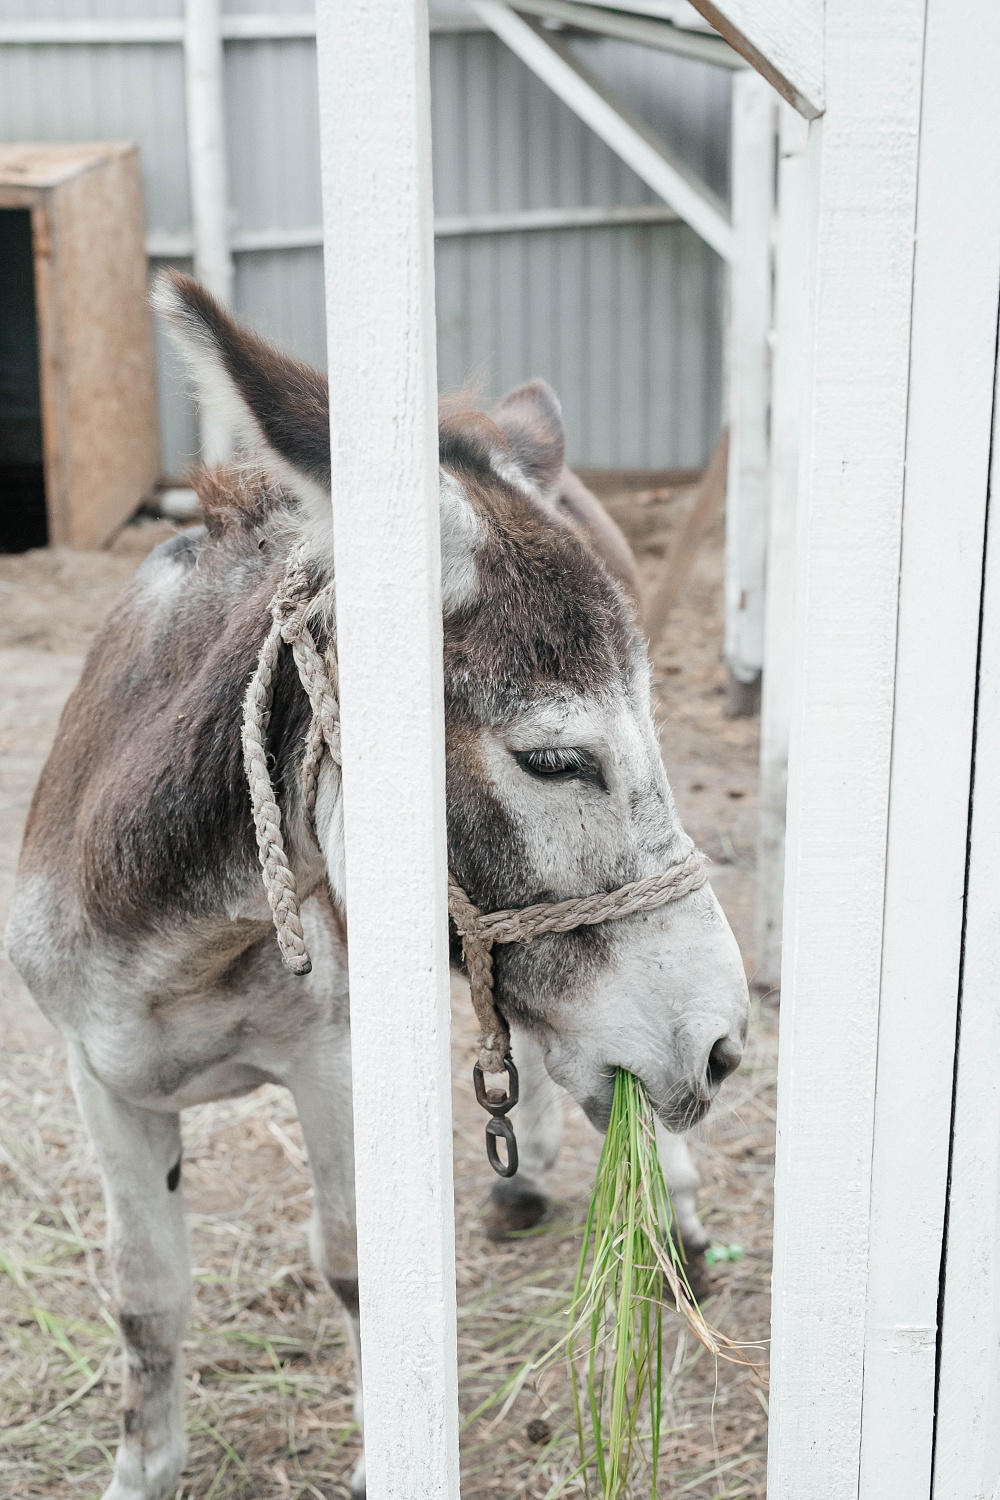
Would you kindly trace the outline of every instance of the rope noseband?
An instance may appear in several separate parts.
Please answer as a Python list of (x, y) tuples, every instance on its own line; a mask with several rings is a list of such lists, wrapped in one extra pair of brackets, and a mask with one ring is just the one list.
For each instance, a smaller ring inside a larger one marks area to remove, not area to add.
[[(282, 583), (271, 601), (272, 626), (264, 642), (245, 697), (242, 739), (262, 874), (283, 961), (294, 974), (309, 974), (312, 965), (305, 943), (294, 876), (284, 849), (280, 813), (267, 763), (266, 742), (277, 664), (282, 645), (289, 646), (312, 711), (301, 775), (306, 819), (315, 838), (315, 807), (319, 767), (325, 750), (341, 765), (340, 728), (335, 659), (320, 654), (307, 622), (330, 585), (313, 597), (301, 547), (291, 553)], [(655, 909), (680, 899), (704, 884), (707, 879), (704, 856), (693, 848), (684, 859), (660, 874), (633, 881), (613, 891), (484, 914), (449, 874), (449, 913), (462, 940), (473, 1006), (480, 1028), (478, 1061), (474, 1070), (477, 1098), (493, 1117), (487, 1128), (489, 1158), (500, 1175), (513, 1176), (517, 1165), (516, 1145), (506, 1114), (517, 1100), (517, 1075), (510, 1058), (510, 1030), (495, 1006), (492, 951), (495, 943), (529, 942), (542, 934), (569, 931)], [(482, 1074), (508, 1072), (509, 1094), (486, 1088)], [(494, 1147), (498, 1134), (507, 1140), (508, 1161), (502, 1164)]]

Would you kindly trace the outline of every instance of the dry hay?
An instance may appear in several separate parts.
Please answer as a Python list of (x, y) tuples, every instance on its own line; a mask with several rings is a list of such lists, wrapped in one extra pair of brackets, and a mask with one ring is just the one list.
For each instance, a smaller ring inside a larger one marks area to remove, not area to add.
[[(352, 1368), (335, 1299), (316, 1282), (304, 1243), (311, 1193), (300, 1131), (289, 1094), (271, 1085), (242, 1100), (198, 1108), (184, 1113), (184, 1185), (191, 1232), (194, 1300), (186, 1351), (190, 1456), (178, 1500), (345, 1495), (359, 1446), (351, 1415)], [(113, 1457), (118, 1428), (119, 1360), (101, 1249), (104, 1215), (94, 1154), (77, 1116), (58, 1042), (42, 1053), (11, 1052), (0, 1087), (0, 1169), (5, 1205), (1, 1264), (7, 1283), (0, 1304), (0, 1395), (7, 1437), (0, 1447), (0, 1493), (12, 1500), (53, 1500), (100, 1495)], [(479, 1125), (467, 1108), (468, 1087), (459, 1079), (459, 1113), (470, 1118), (458, 1141), (459, 1354), (463, 1414), (463, 1496), (546, 1497), (576, 1466), (568, 1380), (560, 1362), (498, 1405), (496, 1395), (539, 1343), (554, 1335), (574, 1271), (597, 1138), (571, 1106), (565, 1180), (576, 1191), (556, 1204), (543, 1228), (503, 1247), (485, 1241), (481, 1221), (485, 1176)], [(698, 1154), (706, 1180), (704, 1217), (711, 1233), (743, 1241), (747, 1254), (727, 1270), (709, 1304), (713, 1320), (735, 1337), (759, 1337), (765, 1330), (752, 1310), (765, 1297), (769, 1269), (768, 1140), (773, 1104), (772, 1024), (757, 1027), (758, 1043), (729, 1088), (728, 1106)], [(763, 1409), (748, 1373), (713, 1363), (669, 1318), (670, 1378), (664, 1401), (661, 1494), (762, 1496)], [(459, 1051), (470, 1050), (472, 1023), (460, 1023)]]

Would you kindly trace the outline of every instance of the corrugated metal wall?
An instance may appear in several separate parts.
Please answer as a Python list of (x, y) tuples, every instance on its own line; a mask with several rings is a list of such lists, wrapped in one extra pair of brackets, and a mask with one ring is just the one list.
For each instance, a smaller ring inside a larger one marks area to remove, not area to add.
[[(573, 460), (580, 465), (656, 468), (702, 462), (720, 422), (723, 275), (719, 261), (684, 224), (676, 223), (466, 236), (440, 240), (437, 255), (440, 382), (446, 388), (474, 380), (488, 397), (536, 373), (548, 377), (563, 398)], [(657, 201), (638, 179), (490, 33), (433, 34), (432, 69), (436, 211), (441, 214), (577, 205), (630, 205)], [(183, 64), (179, 45), (114, 44), (0, 46), (0, 138), (8, 141), (130, 138), (142, 147), (150, 231), (177, 234), (189, 231)], [(308, 40), (226, 42), (226, 102), (230, 207), (232, 230), (309, 227), (321, 222), (314, 43)], [(728, 193), (729, 76), (722, 69), (609, 40), (575, 41), (579, 54), (719, 193)], [(325, 359), (322, 253), (318, 248), (237, 253), (235, 297), (239, 314), (294, 353), (321, 365)], [(0, 0), (0, 19), (180, 16), (181, 0)], [(196, 451), (195, 416), (170, 353), (160, 348), (161, 407), (166, 470), (175, 476)], [(301, 13), (303, 0), (225, 0), (227, 13)]]

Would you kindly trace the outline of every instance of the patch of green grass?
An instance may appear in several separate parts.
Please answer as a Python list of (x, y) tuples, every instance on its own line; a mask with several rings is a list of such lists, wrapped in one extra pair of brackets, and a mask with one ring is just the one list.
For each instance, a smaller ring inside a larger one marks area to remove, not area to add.
[(590, 1472), (595, 1469), (601, 1500), (620, 1500), (637, 1465), (648, 1471), (650, 1496), (657, 1496), (664, 1374), (663, 1345), (663, 1302), (667, 1296), (699, 1344), (713, 1356), (748, 1362), (738, 1346), (708, 1325), (691, 1290), (673, 1210), (656, 1147), (654, 1110), (644, 1087), (632, 1074), (620, 1070), (616, 1077), (611, 1115), (600, 1159), (569, 1309), (565, 1345), (572, 1373), (580, 1474), (590, 1495)]

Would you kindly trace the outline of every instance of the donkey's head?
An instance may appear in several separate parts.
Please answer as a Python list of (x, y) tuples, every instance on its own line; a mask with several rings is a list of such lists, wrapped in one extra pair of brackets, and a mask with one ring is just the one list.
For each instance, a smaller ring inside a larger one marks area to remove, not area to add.
[[(566, 445), (558, 401), (539, 380), (508, 396), (490, 417), (475, 412), (448, 416), (441, 425), (441, 513), (450, 870), (475, 904), (488, 911), (590, 894), (664, 871), (689, 852), (662, 764), (652, 717), (645, 647), (630, 604), (601, 561), (561, 517), (555, 505)], [(536, 1035), (553, 1078), (571, 1092), (599, 1126), (607, 1123), (615, 1069), (623, 1066), (643, 1079), (665, 1123), (680, 1129), (704, 1115), (722, 1080), (740, 1062), (748, 1018), (747, 987), (736, 942), (709, 885), (667, 906), (623, 919), (494, 949), (495, 997), (507, 1021)], [(329, 524), (329, 421), (325, 379), (238, 328), (194, 282), (162, 279), (155, 299), (187, 352), (202, 401), (229, 420), (236, 440), (299, 496), (304, 520)]]

